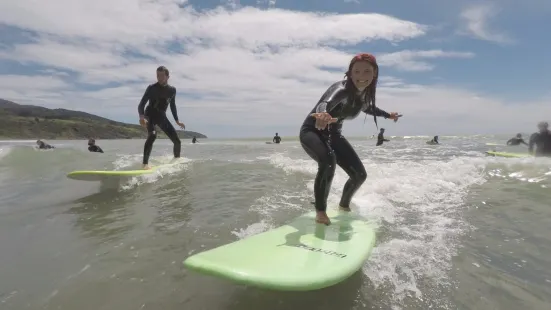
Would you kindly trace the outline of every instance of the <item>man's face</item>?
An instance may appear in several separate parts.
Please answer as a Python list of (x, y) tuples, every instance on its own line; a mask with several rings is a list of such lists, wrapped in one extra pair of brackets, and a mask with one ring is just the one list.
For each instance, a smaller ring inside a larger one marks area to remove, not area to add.
[(157, 77), (157, 81), (161, 84), (166, 84), (168, 80), (168, 78), (167, 74), (163, 71), (161, 70), (156, 72)]

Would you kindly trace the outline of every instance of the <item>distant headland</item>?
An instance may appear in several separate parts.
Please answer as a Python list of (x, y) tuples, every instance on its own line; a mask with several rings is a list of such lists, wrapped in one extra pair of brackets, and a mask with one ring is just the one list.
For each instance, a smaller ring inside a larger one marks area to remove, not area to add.
[[(64, 109), (49, 109), (44, 107), (29, 105), (23, 105), (0, 98), (0, 115), (2, 115), (2, 120), (0, 123), (0, 139), (41, 139), (60, 140), (83, 139), (93, 138), (98, 139), (122, 139), (147, 138), (147, 131), (138, 124), (131, 124), (115, 121), (95, 115), (83, 112)], [(178, 134), (181, 139), (190, 139), (194, 136), (204, 139), (208, 137), (198, 132), (178, 130)], [(159, 129), (158, 138), (167, 138)]]

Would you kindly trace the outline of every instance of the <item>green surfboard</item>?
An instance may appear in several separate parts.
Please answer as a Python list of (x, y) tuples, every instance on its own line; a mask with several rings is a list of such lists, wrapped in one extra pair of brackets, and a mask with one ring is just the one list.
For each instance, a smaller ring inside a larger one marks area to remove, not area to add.
[(491, 151), (487, 151), (486, 154), (492, 156), (502, 157), (513, 158), (522, 158), (531, 157), (532, 155), (525, 153), (513, 153), (501, 152)]
[(153, 173), (159, 169), (172, 166), (182, 162), (175, 162), (173, 163), (165, 164), (154, 166), (147, 170), (109, 170), (97, 171), (89, 170), (73, 171), (67, 174), (67, 177), (71, 179), (83, 181), (100, 181), (108, 179), (126, 177), (131, 177), (149, 174)]
[(376, 241), (376, 227), (360, 216), (350, 212), (328, 211), (328, 215), (333, 223), (329, 226), (315, 223), (315, 212), (305, 214), (294, 219), (286, 225), (225, 245), (190, 256), (182, 263), (189, 269), (204, 274), (219, 277), (242, 284), (275, 290), (292, 291), (302, 291), (315, 290), (334, 285), (346, 279), (360, 269), (371, 253)]

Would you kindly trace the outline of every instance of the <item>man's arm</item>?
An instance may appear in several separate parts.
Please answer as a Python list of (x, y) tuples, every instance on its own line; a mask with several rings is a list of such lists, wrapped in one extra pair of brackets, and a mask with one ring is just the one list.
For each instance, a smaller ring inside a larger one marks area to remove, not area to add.
[(528, 142), (527, 144), (523, 139), (521, 139), (521, 143), (526, 144), (524, 145), (528, 146)]
[(146, 104), (150, 99), (151, 85), (149, 85), (146, 89), (138, 106), (138, 111), (141, 118), (145, 113), (145, 106)]
[(529, 153), (533, 153), (534, 146), (536, 142), (537, 136), (539, 134), (535, 133), (533, 134), (532, 134), (529, 140)]
[(178, 122), (179, 121), (177, 113), (177, 110), (175, 102), (176, 93), (176, 89), (177, 88), (173, 87), (173, 94), (171, 98), (170, 99), (170, 108), (173, 116), (176, 122)]

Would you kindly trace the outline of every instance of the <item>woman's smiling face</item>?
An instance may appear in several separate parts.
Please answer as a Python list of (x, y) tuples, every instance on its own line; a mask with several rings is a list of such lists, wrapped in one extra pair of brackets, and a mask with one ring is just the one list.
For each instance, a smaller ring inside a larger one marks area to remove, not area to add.
[(358, 90), (363, 90), (369, 86), (375, 78), (376, 74), (376, 70), (373, 65), (366, 61), (358, 61), (354, 63), (350, 72), (350, 77), (353, 83)]

